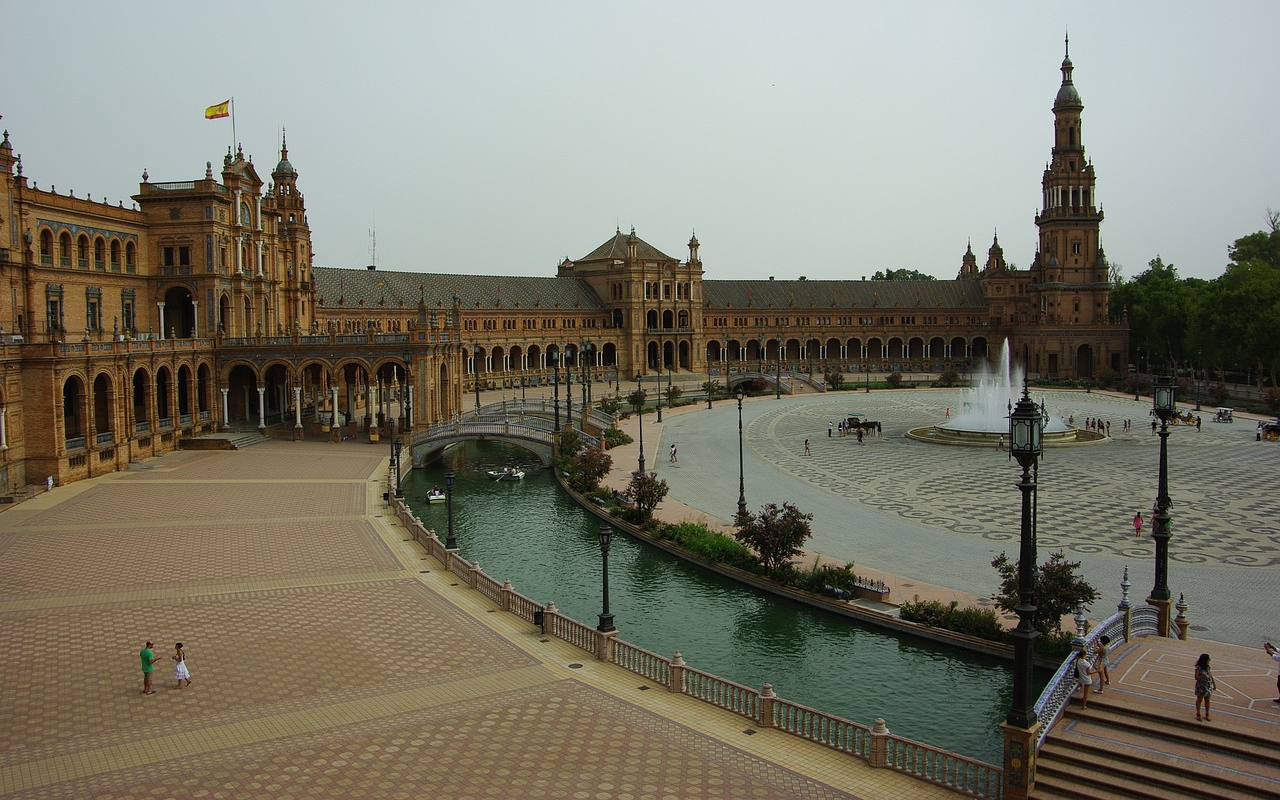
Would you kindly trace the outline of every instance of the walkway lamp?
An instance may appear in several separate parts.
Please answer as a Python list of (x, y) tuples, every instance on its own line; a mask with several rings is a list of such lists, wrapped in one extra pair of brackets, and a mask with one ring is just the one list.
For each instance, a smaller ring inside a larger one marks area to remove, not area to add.
[(566, 424), (571, 425), (573, 417), (572, 402), (573, 398), (572, 389), (572, 373), (571, 369), (577, 354), (574, 358), (568, 359), (565, 370), (566, 384)]
[(656, 407), (657, 413), (657, 422), (661, 423), (663, 419), (662, 412), (662, 401), (663, 393), (661, 383), (661, 370), (659, 370), (655, 387), (657, 398), (657, 403)]
[(776, 339), (777, 345), (777, 362), (775, 382), (775, 399), (780, 399), (780, 386), (781, 374), (783, 341), (780, 336)]
[(1033, 668), (1033, 643), (1040, 634), (1033, 626), (1032, 618), (1036, 610), (1034, 584), (1037, 555), (1037, 547), (1033, 514), (1033, 495), (1037, 490), (1034, 472), (1042, 451), (1043, 410), (1031, 399), (1024, 381), (1023, 394), (1009, 415), (1010, 457), (1017, 461), (1022, 471), (1018, 487), (1022, 494), (1020, 534), (1020, 549), (1018, 566), (1019, 590), (1016, 612), (1019, 618), (1018, 626), (1009, 634), (1014, 641), (1014, 677), (1012, 706), (1006, 718), (1007, 725), (1030, 730), (1037, 722), (1034, 704), (1032, 676)]
[(738, 433), (739, 455), (739, 496), (737, 505), (739, 517), (744, 517), (747, 512), (745, 496), (744, 477), (743, 440), (742, 406), (745, 393), (740, 385), (735, 392), (738, 411)]
[(447, 550), (456, 550), (458, 547), (454, 531), (454, 522), (452, 502), (452, 494), (456, 479), (455, 473), (451, 470), (445, 474), (446, 492), (447, 524), (447, 536), (445, 546)]
[(639, 424), (639, 445), (638, 468), (637, 472), (642, 475), (645, 471), (645, 464), (643, 434), (643, 408), (645, 399), (641, 385), (641, 376), (639, 372), (636, 375), (637, 389), (635, 395), (635, 403), (632, 404), (636, 412)]
[(403, 498), (404, 494), (401, 482), (402, 481), (401, 462), (401, 453), (402, 441), (400, 438), (396, 438), (393, 446), (396, 453), (395, 463), (396, 473), (395, 497), (399, 498)]
[(610, 611), (609, 598), (608, 563), (608, 558), (613, 532), (611, 527), (607, 525), (601, 525), (598, 532), (602, 563), (603, 610), (599, 615), (598, 632), (607, 633), (615, 631), (614, 616)]
[(1175, 386), (1173, 378), (1167, 374), (1155, 379), (1153, 393), (1153, 410), (1162, 422), (1159, 431), (1160, 444), (1157, 507), (1153, 523), (1153, 538), (1155, 542), (1155, 584), (1147, 602), (1157, 607), (1159, 636), (1169, 636), (1171, 593), (1168, 586), (1168, 546), (1171, 535), (1169, 509), (1172, 503), (1168, 493), (1167, 444), (1168, 436), (1168, 421), (1176, 409)]
[(560, 428), (559, 393), (559, 370), (561, 353), (557, 351), (555, 359), (553, 363), (553, 385), (554, 427), (554, 431), (558, 432)]
[(1136, 345), (1135, 368), (1135, 391), (1134, 400), (1139, 401), (1139, 393), (1141, 373), (1141, 349), (1140, 345)]
[(595, 346), (591, 343), (587, 343), (586, 348), (586, 390), (584, 404), (584, 409), (588, 411), (593, 401), (592, 392), (592, 366), (594, 366)]

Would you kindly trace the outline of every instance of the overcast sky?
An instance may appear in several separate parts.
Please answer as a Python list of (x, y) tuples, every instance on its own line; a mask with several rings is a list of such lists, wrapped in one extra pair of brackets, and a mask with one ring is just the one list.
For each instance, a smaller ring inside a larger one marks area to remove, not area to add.
[(376, 228), (376, 264), (390, 270), (551, 276), (559, 259), (583, 257), (621, 227), (681, 261), (696, 229), (707, 278), (855, 278), (902, 266), (953, 279), (970, 237), (981, 262), (996, 230), (1008, 259), (1024, 269), (1034, 256), (1041, 176), (1052, 144), (1052, 105), (1068, 26), (1075, 81), (1084, 103), (1083, 143), (1096, 168), (1105, 252), (1131, 278), (1158, 254), (1185, 276), (1217, 277), (1233, 239), (1264, 228), (1266, 209), (1280, 207), (1280, 104), (1276, 98), (1280, 2), (866, 3), (635, 2), (267, 3), (81, 3), (4, 1), (6, 78), (0, 112), (30, 180), (114, 202), (135, 193), (144, 167), (155, 182), (199, 179), (208, 160), (218, 169), (232, 137), (231, 120), (205, 121), (204, 107), (235, 96), (237, 137), (266, 180), (277, 159), (281, 126), (307, 202), (317, 266), (362, 267), (370, 262), (370, 230)]

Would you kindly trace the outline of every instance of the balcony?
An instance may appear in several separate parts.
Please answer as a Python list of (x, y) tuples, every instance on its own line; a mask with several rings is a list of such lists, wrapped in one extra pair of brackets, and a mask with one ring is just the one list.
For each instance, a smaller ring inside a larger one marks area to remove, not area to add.
[(108, 445), (114, 442), (114, 431), (104, 431), (96, 434), (95, 441), (97, 445)]
[(70, 437), (66, 439), (66, 450), (82, 450), (86, 448), (86, 438), (82, 436), (77, 437)]
[(150, 431), (150, 422), (145, 420), (143, 421), (139, 421), (135, 423), (135, 433), (142, 434)]

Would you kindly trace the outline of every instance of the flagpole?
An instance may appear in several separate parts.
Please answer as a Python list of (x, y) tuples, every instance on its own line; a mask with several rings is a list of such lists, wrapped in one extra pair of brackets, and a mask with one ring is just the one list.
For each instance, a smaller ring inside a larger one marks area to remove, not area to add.
[(232, 151), (235, 152), (236, 144), (236, 135), (235, 112), (234, 96), (232, 96), (230, 100), (230, 106), (233, 129), (233, 134)]

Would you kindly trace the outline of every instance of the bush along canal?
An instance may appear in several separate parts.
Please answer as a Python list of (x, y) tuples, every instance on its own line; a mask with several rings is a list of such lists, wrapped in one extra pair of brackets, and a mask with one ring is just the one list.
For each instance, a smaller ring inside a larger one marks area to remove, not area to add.
[[(1010, 704), (1012, 679), (1008, 662), (881, 629), (765, 593), (683, 562), (652, 546), (623, 535), (614, 536), (609, 558), (610, 604), (622, 640), (669, 657), (678, 650), (690, 666), (756, 689), (767, 682), (786, 699), (867, 725), (882, 716), (893, 733), (997, 765), (1002, 762), (1001, 724)], [(511, 580), (517, 591), (541, 603), (554, 602), (562, 613), (592, 625), (601, 610), (601, 558), (598, 536), (599, 521), (578, 506), (529, 452), (492, 442), (472, 442), (447, 449), (442, 460), (414, 470), (404, 483), (405, 496), (417, 516), (443, 538), (447, 527), (445, 504), (427, 504), (426, 495), (434, 486), (445, 487), (445, 472), (454, 470), (454, 529), (461, 555), (498, 580)], [(521, 481), (493, 481), (487, 471), (522, 466), (526, 476)]]

